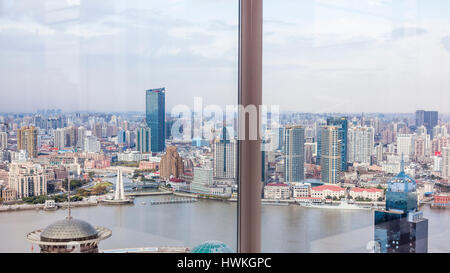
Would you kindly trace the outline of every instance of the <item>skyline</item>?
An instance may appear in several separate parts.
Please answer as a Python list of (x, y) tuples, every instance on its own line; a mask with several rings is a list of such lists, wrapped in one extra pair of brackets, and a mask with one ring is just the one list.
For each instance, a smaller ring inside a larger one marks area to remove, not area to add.
[[(0, 4), (0, 56), (3, 60), (0, 65), (1, 95), (8, 98), (0, 102), (1, 112), (20, 112), (45, 108), (61, 108), (70, 111), (145, 111), (144, 92), (150, 88), (165, 86), (167, 91), (167, 110), (180, 103), (192, 105), (196, 95), (202, 97), (206, 104), (233, 104), (237, 103), (238, 1), (174, 0), (166, 2), (156, 1), (134, 1), (125, 3), (118, 1), (66, 1), (66, 6), (61, 6), (62, 1), (22, 2), (3, 0)], [(450, 81), (447, 76), (450, 72), (450, 28), (444, 10), (450, 10), (450, 4), (444, 1), (390, 1), (386, 0), (348, 1), (307, 0), (303, 1), (284, 0), (284, 7), (274, 0), (266, 0), (264, 11), (264, 48), (263, 103), (279, 105), (283, 110), (310, 113), (334, 112), (347, 113), (412, 113), (418, 109), (433, 109), (445, 114), (450, 108), (450, 98), (447, 91)]]

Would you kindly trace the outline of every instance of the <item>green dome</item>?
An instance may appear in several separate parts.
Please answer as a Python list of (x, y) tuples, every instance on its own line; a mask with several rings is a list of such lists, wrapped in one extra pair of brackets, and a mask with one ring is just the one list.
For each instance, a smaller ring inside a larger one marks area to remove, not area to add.
[(228, 246), (224, 243), (219, 241), (207, 241), (195, 247), (191, 250), (191, 253), (234, 253), (234, 251)]

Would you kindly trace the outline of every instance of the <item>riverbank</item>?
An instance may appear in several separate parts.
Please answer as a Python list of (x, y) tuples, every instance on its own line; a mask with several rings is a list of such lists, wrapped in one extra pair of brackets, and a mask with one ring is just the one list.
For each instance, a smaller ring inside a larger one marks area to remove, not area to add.
[[(17, 205), (4, 205), (0, 206), (0, 212), (25, 211), (30, 210), (44, 210), (45, 208), (45, 204), (19, 204)], [(71, 202), (70, 205), (72, 207), (82, 207), (97, 206), (98, 204), (97, 202), (87, 201), (80, 201), (78, 202)], [(63, 208), (67, 208), (68, 206), (68, 202), (63, 202), (65, 203), (56, 203), (56, 209)]]

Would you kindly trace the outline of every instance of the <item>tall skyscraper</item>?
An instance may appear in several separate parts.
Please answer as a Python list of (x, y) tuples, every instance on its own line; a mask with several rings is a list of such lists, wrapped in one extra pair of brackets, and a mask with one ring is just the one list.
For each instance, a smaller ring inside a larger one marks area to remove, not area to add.
[(137, 151), (141, 152), (142, 153), (149, 153), (153, 151), (152, 141), (152, 132), (150, 128), (144, 124), (142, 124), (136, 130), (138, 131), (136, 132), (137, 138)]
[(287, 126), (284, 133), (285, 145), (284, 153), (285, 155), (285, 182), (299, 182), (304, 180), (304, 157), (305, 135), (305, 129), (301, 126)]
[(222, 133), (220, 137), (215, 140), (214, 145), (214, 177), (222, 179), (236, 179), (237, 173), (237, 141), (233, 139), (230, 139), (225, 126), (223, 126)]
[(341, 146), (340, 150), (341, 154), (341, 163), (340, 161), (341, 167), (340, 171), (347, 171), (348, 153), (347, 149), (348, 143), (348, 122), (347, 118), (343, 117), (339, 118), (336, 117), (332, 118), (328, 118), (327, 121), (327, 125), (330, 126), (336, 126), (338, 129), (339, 134), (339, 138)]
[(151, 89), (146, 91), (146, 121), (148, 126), (151, 130), (151, 142), (152, 152), (160, 152), (164, 151), (165, 147), (165, 88), (161, 88), (157, 89)]
[(374, 129), (371, 127), (354, 127), (349, 129), (348, 134), (348, 158), (349, 162), (365, 163), (369, 164), (372, 153), (374, 146)]
[(439, 117), (438, 111), (431, 111), (417, 110), (416, 113), (416, 127), (425, 126), (427, 130), (431, 136), (432, 139), (433, 137), (433, 129), (438, 123), (438, 115)]
[(28, 127), (24, 127), (18, 130), (17, 135), (17, 144), (18, 150), (26, 150), (29, 156), (34, 158), (37, 157), (37, 128), (33, 127), (34, 126), (30, 126)]
[(335, 184), (339, 182), (342, 164), (341, 163), (342, 155), (341, 150), (342, 146), (340, 138), (339, 139), (340, 131), (339, 133), (340, 128), (336, 126), (326, 126), (322, 128), (322, 138), (321, 163), (321, 178), (324, 183), (331, 184)]
[(423, 213), (418, 210), (418, 205), (416, 187), (416, 181), (404, 173), (404, 162), (402, 159), (401, 169), (400, 173), (389, 182), (386, 194), (386, 210), (375, 210), (375, 240), (378, 245), (378, 251), (384, 253), (426, 253), (428, 250), (428, 220), (423, 217)]

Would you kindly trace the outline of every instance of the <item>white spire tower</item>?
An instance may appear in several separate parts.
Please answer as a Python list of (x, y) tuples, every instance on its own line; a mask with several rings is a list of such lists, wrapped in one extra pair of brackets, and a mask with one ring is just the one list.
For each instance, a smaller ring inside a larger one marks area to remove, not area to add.
[(115, 196), (114, 200), (125, 200), (124, 188), (123, 181), (122, 172), (121, 168), (118, 168), (117, 173), (117, 179), (116, 183)]

